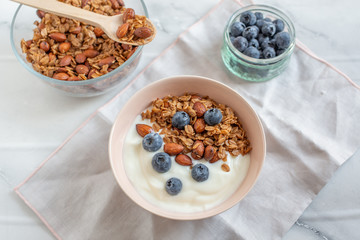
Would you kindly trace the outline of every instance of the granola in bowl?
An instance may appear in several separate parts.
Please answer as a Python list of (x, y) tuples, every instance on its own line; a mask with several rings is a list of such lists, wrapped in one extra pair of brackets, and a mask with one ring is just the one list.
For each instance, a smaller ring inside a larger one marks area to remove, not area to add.
[[(69, 81), (80, 81), (95, 78), (107, 74), (120, 66), (132, 56), (138, 47), (126, 44), (120, 44), (110, 39), (100, 28), (94, 27), (78, 21), (58, 16), (38, 10), (37, 14), (40, 20), (33, 23), (36, 25), (32, 39), (28, 40), (22, 39), (21, 44), (22, 51), (26, 54), (26, 60), (31, 63), (34, 70), (48, 77), (60, 80)], [(121, 40), (125, 40), (129, 42), (135, 41), (136, 35), (136, 29), (149, 29), (150, 25), (147, 22), (145, 16), (135, 15), (135, 11), (131, 8), (125, 8), (125, 3), (121, 0), (62, 0), (60, 1), (81, 8), (101, 14), (110, 16), (122, 13), (126, 16), (125, 24), (127, 25), (127, 31), (121, 36)]]
[[(251, 145), (246, 133), (234, 112), (230, 107), (217, 103), (209, 97), (202, 97), (198, 95), (187, 94), (180, 96), (168, 96), (154, 100), (151, 107), (137, 116), (126, 137), (124, 145), (124, 164), (126, 172), (130, 180), (139, 193), (151, 203), (169, 210), (184, 212), (197, 212), (206, 210), (220, 204), (232, 195), (240, 185), (245, 177), (250, 163), (250, 157)], [(217, 121), (212, 123), (208, 115), (216, 111), (212, 110), (216, 108), (221, 116)], [(184, 124), (177, 125), (177, 115), (182, 115), (187, 119)], [(203, 126), (198, 127), (200, 121)]]

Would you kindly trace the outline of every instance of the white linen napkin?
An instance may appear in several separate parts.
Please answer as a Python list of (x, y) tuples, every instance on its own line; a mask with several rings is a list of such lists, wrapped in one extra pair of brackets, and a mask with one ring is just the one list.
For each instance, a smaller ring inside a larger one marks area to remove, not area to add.
[[(30, 176), (14, 190), (34, 211), (58, 239), (257, 239), (280, 239), (297, 219), (338, 167), (355, 152), (360, 142), (360, 110), (360, 88), (324, 61), (319, 60), (300, 43), (298, 43), (288, 68), (282, 75), (270, 81), (259, 83), (246, 82), (232, 75), (223, 65), (220, 54), (223, 29), (227, 20), (234, 11), (240, 7), (238, 1), (226, 0), (220, 2), (212, 11), (180, 36), (176, 42), (167, 49), (149, 65), (123, 90), (113, 99), (91, 116)], [(127, 197), (116, 183), (110, 168), (107, 149), (110, 130), (117, 114), (127, 100), (138, 90), (148, 84), (164, 77), (183, 74), (210, 77), (226, 84), (241, 94), (257, 111), (265, 129), (267, 145), (267, 154), (264, 166), (256, 185), (243, 200), (228, 211), (208, 219), (192, 221), (178, 221), (165, 219), (149, 213), (138, 206)]]

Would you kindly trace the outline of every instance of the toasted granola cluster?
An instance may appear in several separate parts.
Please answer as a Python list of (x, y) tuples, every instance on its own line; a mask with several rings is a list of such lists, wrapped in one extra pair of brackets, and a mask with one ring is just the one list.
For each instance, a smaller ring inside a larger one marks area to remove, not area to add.
[[(214, 156), (211, 162), (214, 162), (218, 160), (227, 161), (227, 152), (233, 156), (244, 155), (250, 152), (252, 148), (248, 139), (246, 133), (238, 119), (231, 108), (216, 102), (208, 97), (201, 97), (197, 95), (186, 94), (182, 96), (167, 96), (161, 99), (157, 99), (153, 101), (151, 110), (147, 110), (141, 114), (142, 119), (149, 119), (152, 123), (152, 128), (165, 137), (163, 139), (165, 143), (172, 143), (181, 144), (184, 148), (183, 153), (194, 152), (202, 143), (204, 147), (212, 146), (215, 152)], [(204, 130), (200, 132), (195, 124), (199, 118), (197, 115), (198, 108), (193, 106), (197, 102), (202, 103), (206, 110), (213, 108), (219, 109), (223, 116), (222, 121), (218, 124), (214, 126), (209, 126), (202, 120)], [(184, 130), (180, 130), (172, 127), (172, 116), (179, 111), (184, 111), (191, 117), (190, 124), (185, 126)]]
[[(41, 20), (33, 22), (36, 26), (32, 39), (25, 41), (24, 38), (21, 42), (22, 51), (26, 54), (27, 61), (31, 63), (34, 69), (38, 72), (46, 76), (65, 81), (74, 81), (85, 80), (98, 77), (110, 72), (123, 64), (136, 51), (137, 47), (130, 45), (117, 43), (111, 39), (99, 28), (71, 19), (58, 16), (38, 10), (37, 14)], [(122, 0), (59, 0), (59, 1), (100, 14), (111, 16), (123, 13), (127, 10)], [(135, 15), (132, 18), (127, 20), (128, 30), (121, 40), (129, 42), (141, 42), (145, 40), (134, 37), (134, 33), (137, 28), (147, 27), (151, 27), (147, 22), (145, 16)]]

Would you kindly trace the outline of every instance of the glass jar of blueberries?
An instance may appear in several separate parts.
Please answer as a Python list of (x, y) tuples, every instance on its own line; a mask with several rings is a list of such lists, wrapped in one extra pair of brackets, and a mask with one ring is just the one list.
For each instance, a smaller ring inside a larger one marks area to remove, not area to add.
[(224, 30), (223, 42), (223, 46), (221, 50), (222, 59), (227, 68), (234, 74), (239, 77), (246, 80), (259, 82), (269, 80), (277, 76), (283, 72), (287, 66), (295, 46), (295, 28), (289, 17), (279, 10), (270, 6), (262, 5), (251, 5), (240, 9), (231, 16)]

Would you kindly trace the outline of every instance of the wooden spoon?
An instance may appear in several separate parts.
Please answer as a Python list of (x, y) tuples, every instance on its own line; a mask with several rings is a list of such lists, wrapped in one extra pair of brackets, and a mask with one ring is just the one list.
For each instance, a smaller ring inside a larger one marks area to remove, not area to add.
[(83, 9), (55, 0), (12, 0), (12, 1), (33, 7), (41, 10), (47, 12), (55, 14), (55, 15), (77, 20), (102, 29), (107, 35), (111, 39), (117, 42), (136, 46), (146, 44), (152, 41), (156, 34), (156, 30), (152, 22), (148, 19), (146, 19), (147, 23), (151, 26), (152, 31), (153, 31), (151, 36), (145, 39), (141, 39), (141, 42), (130, 42), (122, 41), (116, 36), (116, 32), (119, 26), (123, 25), (123, 14), (120, 14), (112, 16), (107, 16), (99, 14)]

